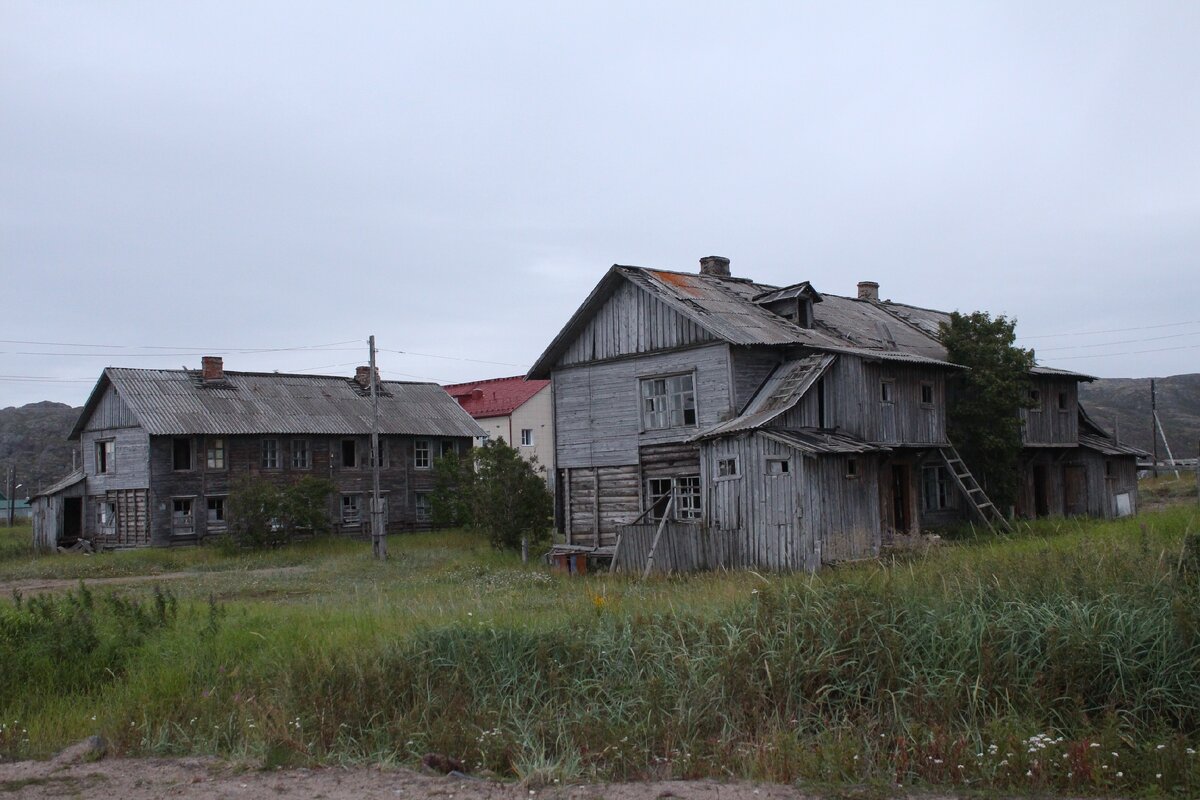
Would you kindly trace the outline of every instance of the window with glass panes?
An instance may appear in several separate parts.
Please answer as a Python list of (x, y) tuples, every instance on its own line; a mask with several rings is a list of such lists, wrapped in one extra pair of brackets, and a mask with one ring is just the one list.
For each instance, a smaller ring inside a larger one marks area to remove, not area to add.
[(696, 409), (693, 374), (660, 377), (641, 380), (641, 389), (643, 424), (646, 429), (663, 429), (696, 425)]

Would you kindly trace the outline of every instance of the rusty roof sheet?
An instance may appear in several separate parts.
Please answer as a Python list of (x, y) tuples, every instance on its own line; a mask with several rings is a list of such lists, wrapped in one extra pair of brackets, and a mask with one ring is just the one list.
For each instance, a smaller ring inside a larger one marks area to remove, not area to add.
[[(206, 385), (197, 371), (117, 368), (107, 368), (82, 414), (74, 438), (109, 381), (150, 435), (261, 434), (365, 435), (371, 433), (373, 412), (370, 393), (346, 377), (271, 373), (225, 372), (223, 382)], [(437, 384), (381, 381), (379, 399), (379, 430), (383, 435), (482, 436), (484, 432), (458, 403)]]

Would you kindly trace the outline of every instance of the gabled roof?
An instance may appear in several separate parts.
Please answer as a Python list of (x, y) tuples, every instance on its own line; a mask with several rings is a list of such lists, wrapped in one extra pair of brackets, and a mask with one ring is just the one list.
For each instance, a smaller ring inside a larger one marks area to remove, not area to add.
[(793, 408), (826, 371), (835, 360), (835, 356), (818, 354), (783, 363), (775, 369), (741, 415), (706, 430), (693, 437), (694, 441), (760, 428)]
[(84, 472), (78, 469), (59, 480), (32, 496), (34, 498), (48, 496), (55, 494), (79, 483), (84, 480)]
[(479, 419), (510, 415), (548, 385), (550, 380), (526, 380), (523, 375), (513, 377), (490, 379), (476, 382), (445, 385), (445, 389), (472, 418)]
[(815, 428), (801, 428), (797, 429), (765, 429), (758, 432), (763, 436), (778, 441), (803, 453), (811, 455), (826, 454), (850, 454), (880, 452), (890, 450), (887, 446), (874, 445), (849, 434), (831, 430)]
[[(352, 379), (332, 376), (224, 371), (224, 380), (206, 385), (199, 371), (114, 368), (105, 368), (69, 437), (77, 439), (110, 385), (149, 435), (222, 435), (257, 434), (366, 435), (372, 430), (372, 403), (369, 392)], [(436, 383), (379, 382), (379, 431), (387, 435), (483, 436), (482, 428)]]

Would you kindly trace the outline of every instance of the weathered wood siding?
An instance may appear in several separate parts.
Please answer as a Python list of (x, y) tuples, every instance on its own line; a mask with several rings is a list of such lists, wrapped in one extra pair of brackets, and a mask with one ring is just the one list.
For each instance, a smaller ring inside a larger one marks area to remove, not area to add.
[[(350, 535), (369, 533), (369, 501), (372, 490), (372, 471), (369, 465), (370, 437), (224, 436), (226, 447), (226, 468), (207, 469), (205, 437), (192, 437), (192, 470), (173, 470), (173, 437), (152, 437), (151, 452), (151, 543), (159, 545), (190, 543), (216, 531), (207, 530), (207, 497), (227, 497), (241, 479), (254, 476), (282, 486), (308, 476), (332, 480), (336, 489), (329, 501), (328, 511), (334, 532)], [(387, 523), (390, 531), (428, 529), (430, 522), (416, 520), (416, 493), (433, 491), (433, 470), (415, 467), (415, 441), (429, 442), (431, 459), (437, 459), (442, 441), (453, 441), (461, 454), (473, 444), (469, 437), (441, 437), (381, 436), (384, 457), (380, 487), (387, 506)], [(194, 534), (186, 537), (172, 534), (172, 499), (193, 497)], [(361, 523), (354, 525), (341, 524), (341, 495), (358, 494)], [(298, 441), (307, 441), (312, 466), (308, 468), (292, 468), (292, 447)], [(277, 442), (278, 468), (262, 468), (262, 440), (273, 439)], [(356, 441), (357, 460), (356, 467), (341, 466), (341, 442), (347, 438)]]
[(568, 539), (571, 543), (586, 546), (606, 546), (614, 544), (619, 526), (637, 518), (641, 512), (641, 498), (637, 465), (573, 468), (560, 471), (567, 520), (565, 524)]
[(100, 431), (121, 428), (139, 427), (139, 423), (130, 409), (113, 386), (109, 385), (94, 411), (87, 420), (84, 429), (90, 431)]
[[(732, 411), (732, 398), (729, 388), (729, 349), (724, 343), (686, 350), (654, 354), (639, 358), (555, 370), (553, 377), (555, 416), (556, 462), (559, 467), (621, 466), (638, 463), (638, 447), (645, 444), (681, 441), (694, 435), (698, 430), (728, 418)], [(646, 377), (693, 372), (698, 425), (658, 430), (642, 430), (640, 380)]]
[[(100, 493), (110, 490), (148, 488), (150, 479), (149, 467), (150, 449), (150, 437), (141, 427), (85, 430), (81, 435), (81, 453), (84, 473), (88, 476), (89, 492)], [(113, 440), (114, 452), (108, 472), (102, 474), (97, 472), (96, 443), (104, 440)]]
[(730, 357), (733, 387), (733, 404), (736, 412), (741, 413), (782, 360), (782, 354), (778, 349), (747, 347), (730, 347)]
[[(945, 410), (945, 370), (915, 365), (865, 362), (857, 357), (841, 354), (824, 377), (825, 405), (825, 427), (835, 427), (870, 442), (906, 446), (946, 445)], [(815, 385), (796, 406), (771, 426), (780, 428), (821, 427), (820, 399)], [(885, 380), (891, 384), (892, 402), (883, 402), (881, 385)], [(932, 387), (933, 403), (927, 404), (922, 402), (922, 384)]]
[[(817, 542), (821, 563), (869, 558), (878, 555), (881, 541), (881, 523), (880, 519), (878, 457), (871, 455), (850, 456), (844, 455), (824, 455), (807, 462), (804, 500), (811, 512), (805, 516), (805, 524), (810, 527), (812, 538)], [(856, 474), (850, 477), (848, 461), (855, 460)]]
[(578, 364), (695, 345), (714, 341), (714, 337), (687, 318), (672, 309), (653, 296), (629, 283), (623, 283), (600, 308), (572, 343), (567, 348), (556, 364), (557, 368)]
[(1104, 518), (1116, 517), (1116, 494), (1129, 494), (1131, 515), (1138, 512), (1138, 489), (1136, 471), (1136, 458), (1132, 456), (1108, 456), (1086, 448), (1077, 447), (1069, 449), (1050, 448), (1028, 451), (1022, 464), (1016, 507), (1017, 515), (1028, 518), (1038, 516), (1037, 483), (1039, 474), (1044, 477), (1044, 489), (1046, 501), (1046, 516), (1086, 515)]
[[(149, 493), (148, 489), (114, 489), (102, 494), (93, 494), (88, 497), (85, 511), (85, 535), (99, 547), (126, 548), (150, 545), (150, 516)], [(102, 503), (111, 503), (116, 513), (114, 524), (107, 530), (99, 524)]]
[(1059, 445), (1074, 448), (1078, 443), (1078, 389), (1076, 380), (1038, 376), (1033, 380), (1032, 385), (1040, 394), (1040, 401), (1032, 408), (1025, 408), (1018, 410), (1022, 421), (1022, 440), (1025, 445)]

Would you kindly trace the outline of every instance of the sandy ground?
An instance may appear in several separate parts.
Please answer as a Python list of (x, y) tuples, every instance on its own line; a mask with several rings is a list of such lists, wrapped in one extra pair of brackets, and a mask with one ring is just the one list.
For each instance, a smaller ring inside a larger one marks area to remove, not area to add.
[[(81, 581), (91, 587), (164, 582), (215, 575), (228, 574), (229, 571), (184, 571), (154, 574), (99, 578), (45, 579), (33, 579), (5, 582), (0, 581), (0, 597), (10, 597), (15, 590), (25, 597), (51, 592), (70, 590), (77, 588)], [(307, 566), (292, 566), (250, 570), (237, 573), (241, 575), (266, 577), (307, 572), (312, 568)]]

